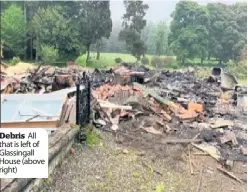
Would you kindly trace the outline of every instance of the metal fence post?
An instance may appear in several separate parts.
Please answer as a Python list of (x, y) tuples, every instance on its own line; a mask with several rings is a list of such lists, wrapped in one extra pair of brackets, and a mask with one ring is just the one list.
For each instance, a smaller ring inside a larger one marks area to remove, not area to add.
[(79, 119), (79, 115), (80, 111), (79, 107), (80, 109), (80, 85), (78, 82), (76, 85), (76, 124), (79, 125), (80, 124)]
[(87, 123), (90, 123), (90, 119), (91, 109), (91, 84), (89, 78), (87, 83), (88, 85), (87, 84), (88, 88), (87, 86), (88, 91), (87, 89), (88, 93), (87, 98), (88, 96), (87, 100), (88, 106), (87, 112), (88, 110), (87, 119)]
[[(89, 77), (85, 74), (83, 74), (83, 78), (76, 84), (76, 124), (82, 126), (86, 125), (86, 124), (90, 123), (91, 111), (91, 85)], [(80, 85), (82, 84), (84, 85), (84, 89), (83, 87), (82, 91)]]

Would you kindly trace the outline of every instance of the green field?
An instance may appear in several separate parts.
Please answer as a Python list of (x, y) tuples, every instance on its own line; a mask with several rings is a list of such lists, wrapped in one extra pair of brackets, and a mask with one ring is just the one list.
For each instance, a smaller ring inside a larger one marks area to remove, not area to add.
[[(86, 63), (86, 54), (85, 54), (81, 56), (76, 59), (76, 63), (82, 66), (85, 66), (95, 68), (105, 68), (117, 65), (115, 61), (116, 58), (121, 58), (122, 62), (133, 63), (136, 61), (136, 58), (130, 54), (120, 53), (101, 53), (100, 58), (100, 60), (96, 60), (96, 53), (92, 52), (90, 54), (90, 58), (91, 58), (87, 66)], [(162, 67), (165, 68), (171, 68), (176, 69), (185, 67), (190, 66), (198, 66), (211, 67), (219, 63), (218, 62), (217, 60), (211, 59), (210, 61), (206, 60), (201, 65), (200, 60), (201, 59), (188, 59), (186, 60), (184, 65), (178, 65), (176, 62), (176, 57), (170, 56), (159, 56), (162, 58), (168, 58), (166, 57), (174, 58), (175, 61), (168, 65)], [(153, 55), (146, 55), (146, 56), (149, 60), (149, 65), (151, 65), (151, 62)], [(231, 64), (230, 61), (227, 65)]]
[[(117, 65), (115, 61), (116, 58), (121, 58), (122, 62), (124, 62), (131, 63), (136, 61), (136, 58), (131, 55), (131, 54), (113, 53), (101, 53), (100, 56), (100, 60), (96, 60), (96, 53), (91, 53), (90, 56), (90, 61), (87, 66), (86, 63), (86, 56), (85, 54), (81, 56), (76, 59), (76, 63), (82, 66), (85, 66), (95, 68), (105, 68)], [(150, 61), (151, 56), (149, 55), (146, 56), (149, 58)]]

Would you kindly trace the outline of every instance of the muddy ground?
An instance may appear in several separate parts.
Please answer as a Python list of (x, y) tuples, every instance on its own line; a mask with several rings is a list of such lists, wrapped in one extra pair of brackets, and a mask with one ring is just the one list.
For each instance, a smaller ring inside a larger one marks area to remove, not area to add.
[[(232, 179), (216, 169), (217, 164), (216, 160), (206, 155), (199, 154), (201, 151), (192, 148), (191, 155), (193, 174), (191, 174), (188, 152), (189, 152), (189, 145), (161, 145), (134, 140), (121, 135), (116, 135), (98, 130), (101, 137), (101, 141), (99, 145), (92, 147), (75, 145), (75, 152), (70, 154), (64, 161), (55, 171), (47, 181), (42, 190), (45, 192), (77, 191), (75, 192), (99, 192), (103, 191), (116, 192), (128, 192), (135, 191), (145, 192), (150, 191), (163, 192), (161, 191), (170, 192), (201, 192), (225, 192), (223, 191), (241, 192), (246, 191), (246, 184), (242, 184)], [(235, 162), (232, 172), (238, 177), (242, 179), (246, 178), (246, 164), (239, 162)]]

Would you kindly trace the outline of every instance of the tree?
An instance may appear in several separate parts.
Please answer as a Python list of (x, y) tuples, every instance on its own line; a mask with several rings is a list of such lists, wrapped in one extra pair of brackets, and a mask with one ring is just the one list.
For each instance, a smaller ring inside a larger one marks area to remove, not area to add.
[(125, 45), (125, 42), (120, 40), (119, 39), (118, 37), (122, 27), (120, 22), (118, 21), (116, 22), (114, 22), (113, 25), (112, 31), (110, 35), (109, 39), (105, 39), (106, 41), (106, 46), (103, 48), (104, 52), (117, 53), (127, 53)]
[(125, 9), (126, 7), (126, 12), (123, 17), (123, 29), (120, 31), (119, 36), (120, 40), (124, 40), (126, 42), (127, 50), (131, 50), (132, 55), (136, 57), (139, 62), (141, 55), (144, 55), (147, 49), (144, 42), (141, 39), (141, 34), (142, 30), (146, 25), (146, 21), (143, 16), (147, 15), (145, 11), (149, 8), (147, 4), (143, 4), (143, 2), (141, 1), (124, 1)]
[(7, 8), (1, 16), (1, 38), (4, 39), (4, 51), (5, 51), (11, 54), (9, 55), (23, 56), (25, 52), (26, 47), (25, 44), (25, 40), (26, 22), (25, 24), (22, 8), (14, 4), (12, 4)]
[[(29, 27), (33, 17), (39, 8), (46, 8), (53, 5), (53, 2), (51, 1), (29, 1), (25, 0), (27, 1), (21, 1), (19, 2), (23, 4), (21, 5), (23, 8), (24, 12), (24, 16), (25, 20), (27, 23)], [(28, 29), (26, 32), (27, 39), (26, 45), (27, 43), (27, 49), (26, 54), (29, 55), (29, 59), (33, 60), (33, 45), (35, 41), (34, 42), (35, 37), (33, 33)]]
[(236, 24), (237, 30), (237, 39), (233, 42), (235, 43), (232, 49), (233, 51), (233, 60), (236, 61), (240, 60), (242, 57), (243, 50), (246, 50), (247, 44), (247, 3), (235, 3), (237, 4), (233, 5), (234, 16)]
[(195, 32), (196, 36), (194, 45), (195, 49), (195, 50), (192, 51), (196, 52), (191, 54), (196, 56), (196, 57), (201, 59), (201, 64), (203, 64), (203, 60), (208, 56), (208, 43), (209, 31), (210, 21), (210, 17), (208, 13), (207, 8), (206, 6), (200, 6), (198, 5), (196, 9), (194, 25), (195, 25)]
[(207, 5), (208, 10), (210, 17), (210, 24), (209, 47), (209, 57), (214, 57), (218, 59), (220, 63), (225, 62), (231, 59), (235, 61), (238, 60), (240, 54), (242, 49), (246, 48), (247, 25), (247, 21), (246, 23), (247, 18), (246, 11), (247, 11), (246, 4), (240, 3), (233, 5), (227, 5), (219, 3), (217, 4), (212, 3)]
[(41, 45), (40, 48), (41, 46), (40, 50), (41, 48), (40, 54), (41, 60), (46, 64), (51, 64), (56, 61), (56, 58), (57, 60), (59, 56), (58, 54), (58, 50), (53, 47), (54, 46)]
[(72, 54), (72, 53), (79, 54), (81, 48), (78, 42), (78, 31), (74, 30), (72, 25), (71, 20), (67, 19), (63, 10), (62, 6), (53, 6), (46, 8), (39, 8), (33, 17), (30, 27), (30, 31), (34, 34), (35, 38), (36, 60), (38, 60), (38, 56), (41, 54), (40, 49), (42, 45), (54, 46), (56, 50), (57, 49), (60, 56), (62, 55), (65, 56), (69, 53)]
[(150, 22), (148, 22), (148, 23), (142, 31), (141, 36), (141, 38), (145, 43), (148, 48), (147, 49), (147, 53), (150, 54), (154, 55), (156, 51), (155, 50), (155, 43), (156, 27), (157, 26), (156, 23)]
[(180, 63), (184, 63), (186, 58), (191, 58), (191, 59), (199, 57), (202, 61), (207, 56), (208, 38), (209, 18), (208, 13), (206, 8), (202, 6), (199, 6), (196, 2), (192, 1), (181, 1), (176, 4), (176, 8), (172, 15), (173, 19), (170, 26), (170, 33), (168, 38), (168, 42), (171, 49), (177, 57)]
[(155, 46), (156, 54), (160, 55), (159, 56), (166, 53), (168, 45), (167, 39), (168, 37), (168, 29), (165, 22), (160, 22), (157, 26), (155, 40)]
[(157, 25), (155, 23), (151, 23), (149, 26), (149, 32), (148, 36), (147, 43), (146, 43), (148, 47), (148, 53), (151, 54), (155, 55), (156, 53), (156, 47), (154, 41), (155, 43), (156, 33)]
[(143, 55), (147, 52), (147, 48), (145, 44), (142, 40), (138, 39), (133, 43), (133, 46), (131, 50), (132, 55), (136, 58), (137, 58), (138, 62), (141, 58), (140, 57), (141, 55), (145, 56)]
[[(21, 8), (23, 12), (24, 19), (26, 24), (29, 25), (30, 21), (31, 21), (33, 16), (39, 8), (46, 8), (55, 4), (55, 2), (51, 1), (30, 1), (24, 0), (26, 1), (15, 1), (14, 3), (11, 1), (5, 1), (1, 2), (1, 12), (2, 12), (7, 9), (12, 5), (15, 4)], [(24, 58), (27, 59), (27, 54), (31, 55), (29, 57), (32, 61), (33, 57), (33, 39), (34, 37), (29, 32), (29, 30), (26, 30), (25, 45), (27, 48), (24, 54)], [(58, 3), (57, 1), (56, 4)]]
[(77, 19), (75, 19), (75, 25), (79, 26), (78, 30), (80, 33), (80, 38), (85, 46), (87, 51), (87, 57), (86, 62), (88, 62), (89, 58), (90, 50), (90, 46), (95, 43), (103, 37), (108, 38), (109, 38), (112, 29), (112, 25), (111, 14), (109, 6), (109, 1), (84, 1), (80, 3), (80, 10), (78, 15), (76, 15)]
[(99, 60), (100, 58), (100, 54), (106, 46), (106, 39), (104, 38), (100, 38), (102, 39), (98, 39), (94, 45), (93, 43), (91, 50), (97, 51), (96, 52), (97, 54), (96, 59)]

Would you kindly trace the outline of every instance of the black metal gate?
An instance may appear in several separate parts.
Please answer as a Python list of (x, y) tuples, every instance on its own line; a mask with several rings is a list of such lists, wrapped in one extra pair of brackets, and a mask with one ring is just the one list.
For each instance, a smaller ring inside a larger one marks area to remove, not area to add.
[(91, 86), (89, 77), (84, 73), (83, 76), (83, 78), (79, 79), (76, 85), (77, 89), (76, 94), (76, 124), (80, 126), (80, 128), (81, 128), (90, 123), (90, 117), (91, 111), (90, 107), (91, 91)]

